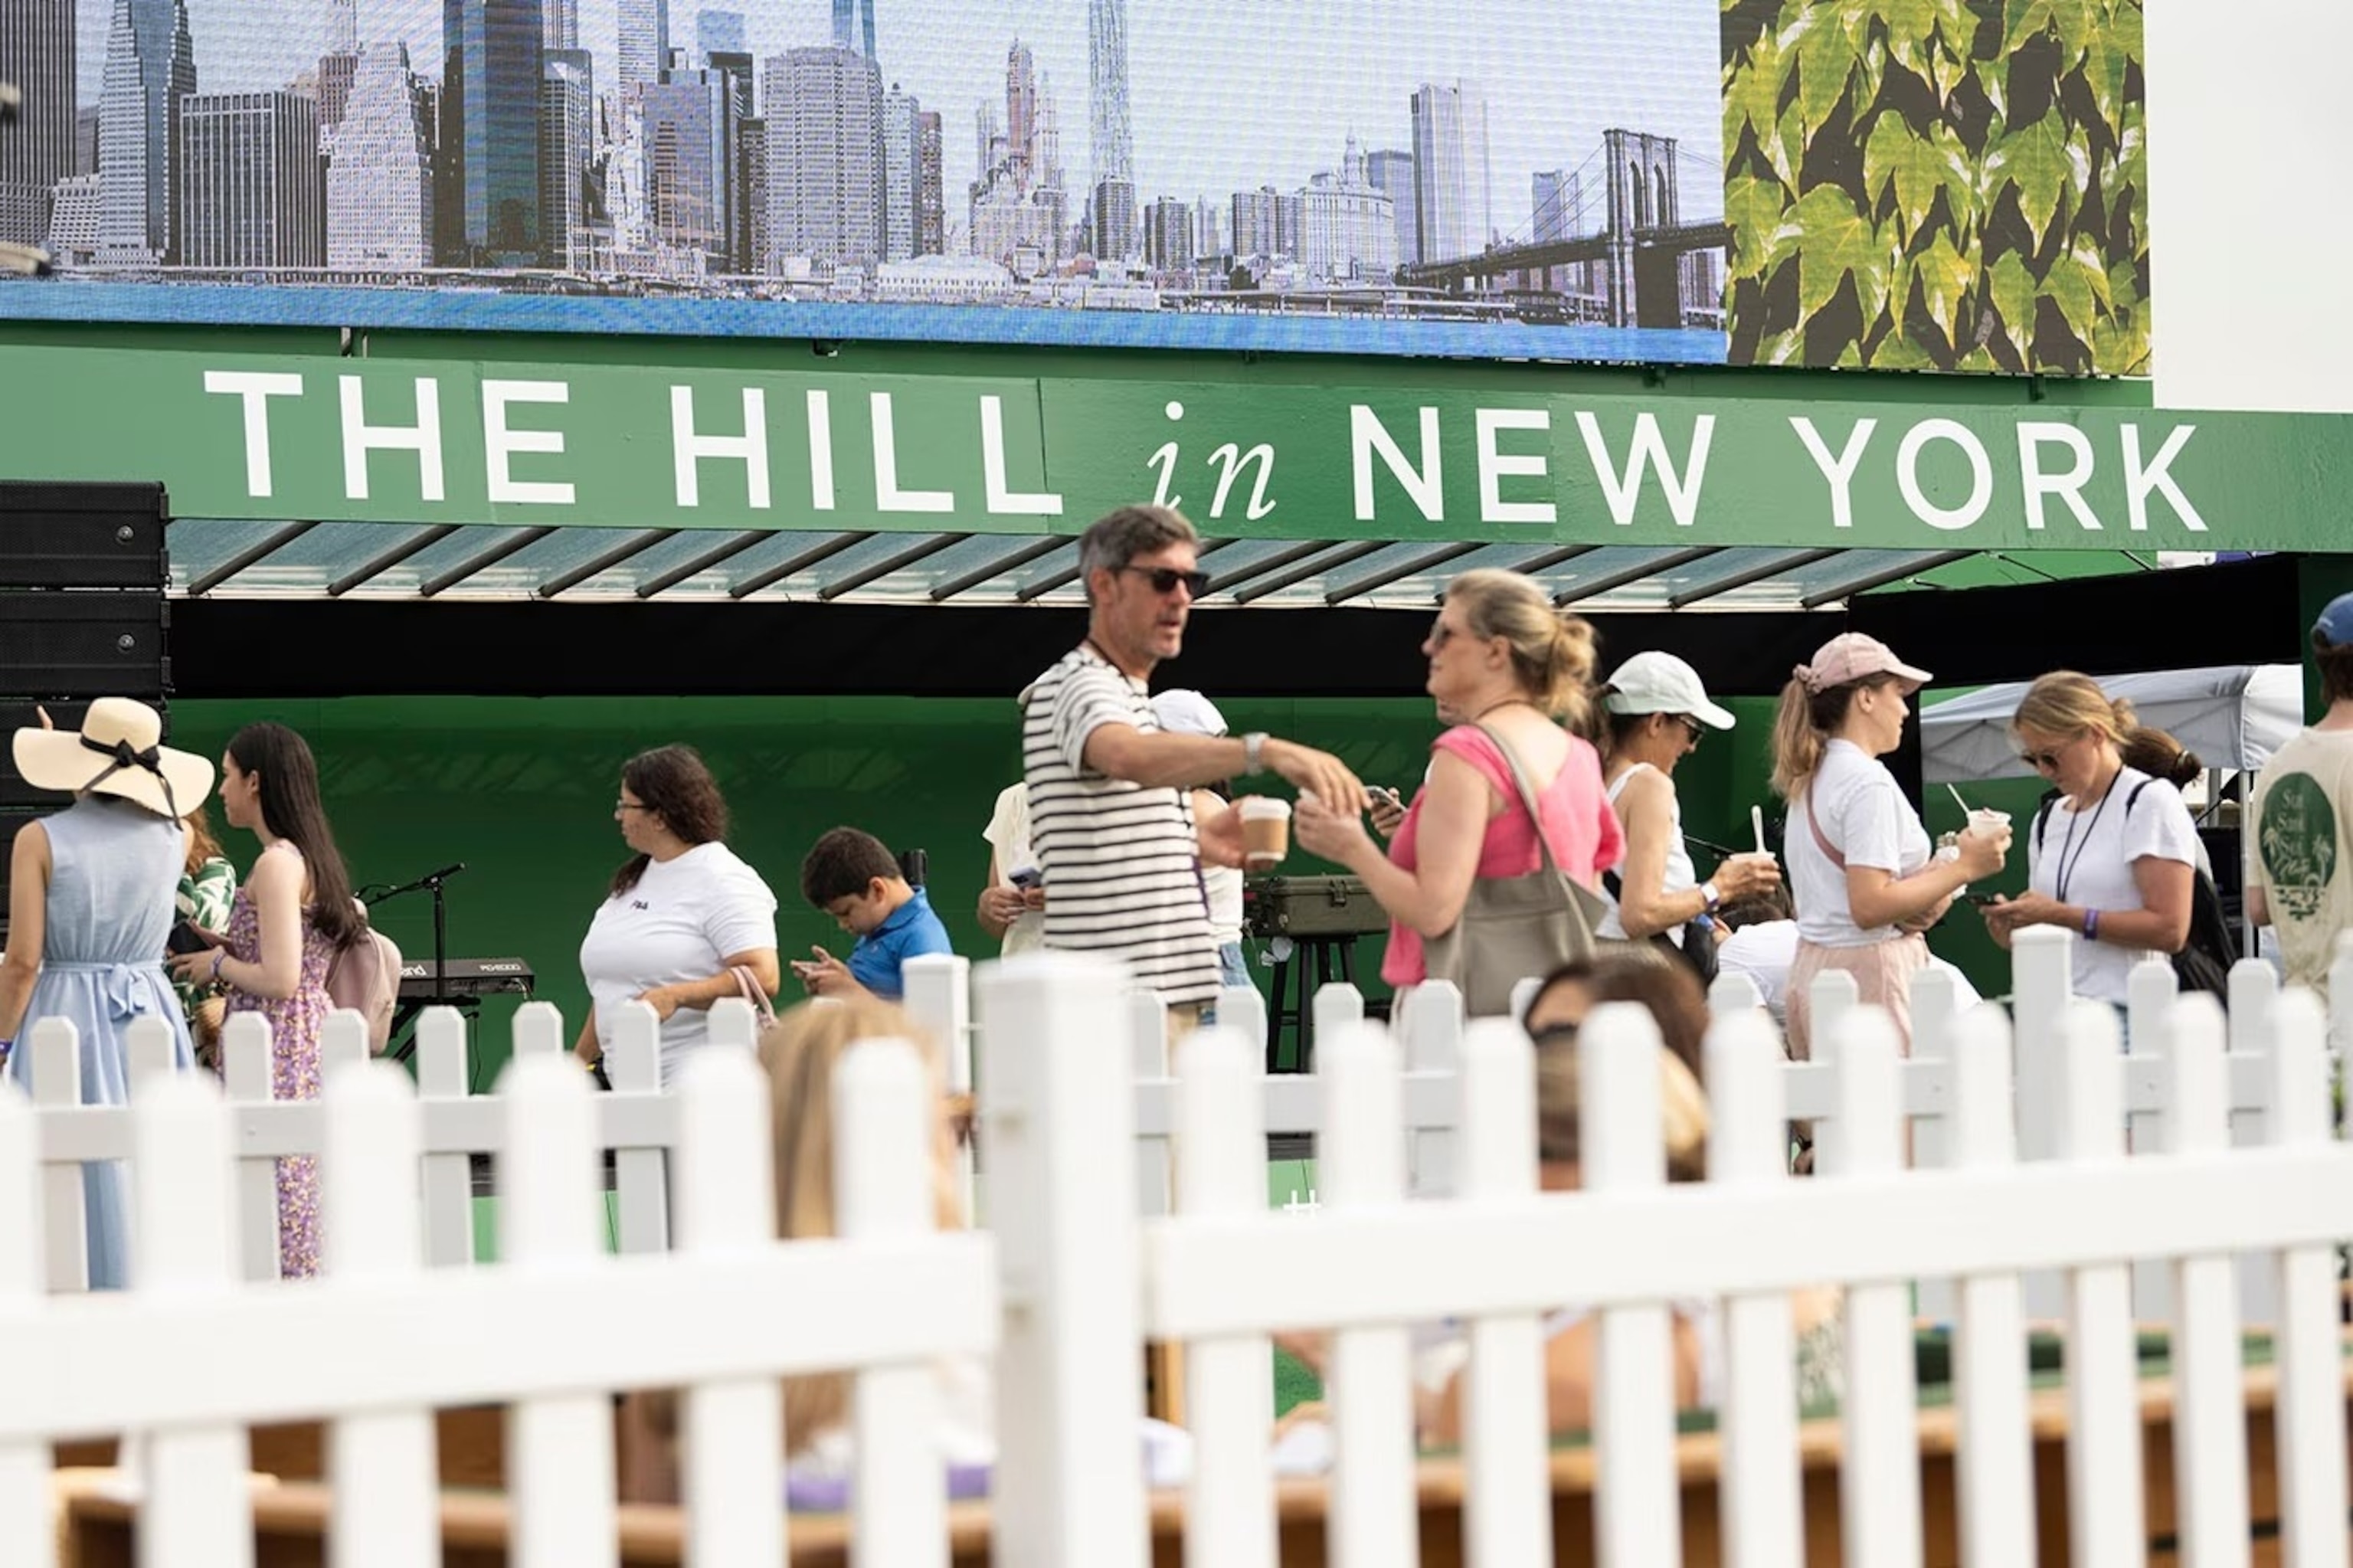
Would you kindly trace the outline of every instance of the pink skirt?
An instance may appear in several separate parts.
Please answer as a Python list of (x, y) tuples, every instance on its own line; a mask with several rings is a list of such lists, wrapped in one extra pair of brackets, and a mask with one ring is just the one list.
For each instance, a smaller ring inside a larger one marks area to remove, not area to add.
[(1882, 1006), (1894, 1022), (1904, 1053), (1908, 1056), (1911, 1029), (1909, 986), (1912, 976), (1929, 963), (1929, 953), (1924, 936), (1913, 933), (1862, 947), (1823, 947), (1801, 938), (1788, 973), (1786, 998), (1786, 1035), (1789, 1055), (1796, 1060), (1809, 1060), (1810, 1046), (1810, 987), (1815, 977), (1826, 970), (1842, 970), (1854, 978), (1860, 1003)]

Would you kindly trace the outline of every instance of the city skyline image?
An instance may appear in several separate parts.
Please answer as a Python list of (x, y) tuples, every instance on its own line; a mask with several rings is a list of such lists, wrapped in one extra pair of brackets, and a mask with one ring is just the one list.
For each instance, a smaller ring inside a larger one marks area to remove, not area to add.
[[(1640, 333), (1658, 358), (1720, 359), (1725, 245), (1717, 0), (969, 0), (947, 9), (881, 0), (73, 0), (74, 144), (0, 178), (0, 239), (47, 244), (73, 286), (174, 283), (185, 315), (200, 286), (535, 291), (617, 302), (651, 295), (857, 312), (850, 331), (927, 336), (892, 311), (1121, 313), (1116, 328), (961, 322), (956, 336), (1171, 343), (1254, 333), (1245, 317), (1284, 316), (1322, 345), (1413, 352), (1409, 338), (1492, 327), (1497, 354), (1541, 351), (1530, 333)], [(58, 76), (56, 22), (0, 33), (0, 69)], [(185, 142), (182, 126), (236, 122), (268, 132)], [(385, 179), (402, 194), (388, 208), (364, 193)], [(790, 332), (734, 313), (726, 331)], [(1616, 334), (1588, 356), (1625, 356)]]

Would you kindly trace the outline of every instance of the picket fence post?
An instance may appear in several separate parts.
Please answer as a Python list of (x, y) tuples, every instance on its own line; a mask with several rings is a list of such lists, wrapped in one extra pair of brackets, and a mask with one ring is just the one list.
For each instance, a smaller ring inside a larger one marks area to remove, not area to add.
[[(1170, 1078), (1170, 1054), (1167, 1047), (1166, 1006), (1155, 992), (1135, 989), (1123, 999), (1129, 1011), (1129, 1037), (1134, 1057), (1133, 1071), (1137, 1082), (1163, 1083)], [(1138, 1138), (1134, 1146), (1140, 1213), (1158, 1215), (1172, 1213), (1176, 1150), (1173, 1139)]]
[[(1957, 1466), (1962, 1544), (1968, 1568), (2031, 1568), (2037, 1553), (2022, 1291), (2016, 1274), (2000, 1273), (1963, 1278), (1957, 1285), (1959, 1306), (1955, 1330), (1954, 1383), (1961, 1433)], [(2015, 1165), (2009, 1030), (1998, 1012), (1975, 1009), (1958, 1026), (1952, 1060), (1950, 1166), (1957, 1171), (1999, 1171)]]
[[(954, 954), (925, 954), (910, 959), (902, 965), (903, 1007), (928, 1033), (938, 1054), (945, 1092), (954, 1096), (970, 1096), (974, 1087), (974, 1028), (970, 960)], [(962, 1212), (969, 1216), (976, 1214), (977, 1159), (977, 1140), (966, 1140), (958, 1147), (956, 1181)]]
[[(2179, 1536), (2185, 1562), (2205, 1568), (2247, 1561), (2249, 1512), (2241, 1341), (2234, 1260), (2226, 1255), (2178, 1258), (2173, 1265), (2175, 1306), (2170, 1350), (2174, 1397), (2173, 1436)], [(2218, 1153), (2227, 1148), (2228, 1080), (2223, 1048), (2225, 1020), (2213, 998), (2202, 992), (2181, 995), (2168, 1016), (2168, 1154), (2179, 1157)]]
[(709, 1044), (713, 1046), (749, 1052), (756, 1047), (759, 1033), (758, 1014), (748, 1001), (738, 994), (716, 1000), (709, 1008), (707, 1024)]
[[(50, 1481), (52, 1449), (46, 1440), (35, 1438), (0, 1444), (0, 1562), (53, 1568), (55, 1545)], [(46, 1270), (41, 1233), (45, 1205), (22, 1200), (0, 1206), (0, 1333), (46, 1309)], [(15, 1084), (0, 1078), (0, 1191), (30, 1196), (41, 1189), (38, 1130), (33, 1107)]]
[[(596, 1201), (601, 1186), (588, 1081), (559, 1048), (556, 1010), (536, 1001), (518, 1010), (515, 1055), (501, 1079), (507, 1124), (498, 1173), (501, 1269), (587, 1279), (587, 1266), (602, 1255), (603, 1231)], [(513, 1403), (506, 1418), (507, 1472), (513, 1513), (512, 1552), (515, 1568), (562, 1568), (612, 1560), (616, 1537), (614, 1436), (610, 1397), (597, 1392), (536, 1395)], [(526, 1333), (526, 1325), (506, 1319), (481, 1326), (485, 1332)]]
[[(2133, 1155), (2159, 1152), (2167, 1146), (2170, 1075), (2168, 1058), (2170, 1014), (2179, 999), (2179, 983), (2168, 965), (2135, 965), (2127, 977), (2129, 1033), (2121, 1058), (2121, 1107), (2125, 1114), (2126, 1149)], [(2130, 1264), (2133, 1313), (2137, 1321), (2168, 1321), (2173, 1311), (2172, 1266), (2168, 1260), (2143, 1258)]]
[[(2292, 1568), (2343, 1568), (2348, 1560), (2346, 1406), (2336, 1251), (2329, 1245), (2282, 1249), (2274, 1260), (2275, 1340), (2277, 1348), (2276, 1458), (2284, 1562)], [(2284, 1149), (2308, 1149), (2334, 1142), (2326, 1044), (2327, 1020), (2316, 997), (2299, 987), (2278, 997), (2273, 1003), (2266, 1077), (2269, 1140)]]
[(999, 1449), (992, 1504), (996, 1559), (1027, 1568), (1143, 1568), (1148, 1551), (1140, 1463), (1102, 1463), (1106, 1456), (1134, 1454), (1142, 1416), (1140, 1254), (1134, 1183), (1133, 1074), (1122, 967), (1082, 955), (1047, 951), (998, 961), (979, 979), (981, 1112), (1003, 1288), (1003, 1330), (996, 1361), (1000, 1388), (1028, 1390), (1028, 1396), (998, 1404)]
[[(1462, 1449), (1471, 1482), (1461, 1527), (1469, 1560), (1486, 1568), (1515, 1563), (1538, 1568), (1553, 1561), (1546, 1385), (1542, 1318), (1535, 1312), (1474, 1315), (1469, 1328), (1470, 1359), (1462, 1373)], [(1462, 1040), (1457, 1125), (1461, 1136), (1461, 1195), (1466, 1202), (1493, 1203), (1533, 1201), (1538, 1193), (1535, 1056), (1528, 1037), (1515, 1020), (1483, 1019), (1471, 1022)]]
[[(1265, 1334), (1192, 1340), (1186, 1347), (1186, 1403), (1194, 1438), (1194, 1464), (1187, 1489), (1186, 1568), (1274, 1568), (1278, 1532), (1267, 1466), (1271, 1432), (1271, 1341)], [(1176, 1120), (1179, 1161), (1176, 1213), (1185, 1219), (1249, 1216), (1265, 1211), (1262, 1033), (1220, 1024), (1188, 1036), (1178, 1052)]]
[[(1846, 1374), (1841, 1413), (1843, 1460), (1841, 1490), (1843, 1541), (1850, 1563), (1907, 1563), (1919, 1562), (1923, 1537), (1917, 1451), (1916, 1377), (1908, 1284), (1852, 1284), (1846, 1292), (1844, 1328)], [(1839, 1019), (1828, 1036), (1838, 1067), (1835, 1160), (1818, 1169), (1817, 1180), (1877, 1179), (1901, 1173), (1903, 1118), (1898, 1093), (1899, 1042), (1892, 1022), (1880, 1008), (1857, 1006)]]
[[(1333, 1560), (1354, 1568), (1411, 1568), (1419, 1560), (1415, 1496), (1415, 1436), (1409, 1330), (1400, 1323), (1338, 1329), (1331, 1337), (1325, 1383), (1333, 1421), (1334, 1454), (1327, 1531)], [(1358, 1022), (1319, 1040), (1318, 1075), (1324, 1097), (1318, 1172), (1322, 1208), (1335, 1215), (1393, 1210), (1405, 1202), (1401, 1086), (1394, 1044), (1379, 1023)]]
[[(1720, 1485), (1725, 1518), (1725, 1568), (1798, 1568), (1804, 1559), (1792, 1306), (1788, 1292), (1773, 1289), (1728, 1297), (1723, 1305), (1726, 1373), (1721, 1424), (1724, 1457)], [(1788, 1181), (1787, 1065), (1782, 1041), (1762, 1007), (1746, 1007), (1721, 1014), (1707, 1036), (1705, 1066), (1713, 1112), (1708, 1159), (1710, 1182), (1733, 1191), (1774, 1192)]]
[[(1425, 981), (1414, 987), (1403, 1004), (1401, 1044), (1407, 1071), (1418, 1073), (1461, 1074), (1465, 1022), (1461, 993), (1450, 981)], [(1407, 1150), (1409, 1192), (1418, 1197), (1442, 1195), (1453, 1190), (1461, 1128), (1415, 1131), (1409, 1136)]]
[[(2020, 1159), (2027, 1162), (2054, 1158), (2061, 1039), (2072, 991), (2073, 932), (2051, 925), (2020, 928), (2011, 938), (2017, 1147)], [(2030, 1302), (2030, 1313), (2039, 1310)]]
[[(2140, 1568), (2146, 1560), (2137, 1328), (2132, 1268), (2126, 1264), (2103, 1262), (2070, 1268), (2065, 1284), (2067, 1444), (2067, 1509), (2071, 1563), (2080, 1568)], [(2073, 1162), (2122, 1162), (2126, 1158), (2117, 1031), (2113, 1011), (2101, 1003), (2077, 1004), (2062, 1022), (2057, 1037), (2059, 1103), (2054, 1128), (2056, 1158)], [(2162, 1013), (2153, 1009), (2147, 1035), (2152, 1051), (2163, 1038)]]
[(1762, 1010), (1765, 1004), (1753, 980), (1746, 974), (1733, 970), (1720, 970), (1708, 987), (1707, 1001), (1712, 1018), (1720, 1021), (1742, 1015), (1750, 1011)]
[[(1609, 1568), (1680, 1560), (1680, 1507), (1673, 1456), (1675, 1431), (1672, 1310), (1662, 1302), (1603, 1308), (1598, 1314), (1594, 1352), (1593, 1434), (1600, 1481), (1594, 1502), (1597, 1562)], [(1665, 1184), (1660, 1037), (1651, 1014), (1638, 1003), (1597, 1005), (1578, 1033), (1579, 1150), (1583, 1185), (1598, 1199), (1656, 1191)]]
[[(52, 1292), (83, 1292), (90, 1288), (85, 1168), (78, 1164), (43, 1162), (39, 1171), (45, 1227), (43, 1239), (47, 1288)], [(29, 1033), (34, 1104), (43, 1112), (79, 1107), (81, 1097), (78, 1029), (69, 1019), (48, 1016), (34, 1022)]]
[[(678, 1249), (691, 1257), (755, 1250), (775, 1245), (776, 1233), (769, 1086), (754, 1057), (742, 1051), (712, 1049), (691, 1054), (675, 1087), (681, 1135), (677, 1158)], [(776, 1501), (785, 1436), (781, 1401), (774, 1380), (756, 1376), (696, 1383), (684, 1390), (681, 1401), (682, 1501), (697, 1563), (772, 1563), (785, 1560), (785, 1513)]]
[[(231, 1290), (237, 1271), (228, 1120), (217, 1089), (207, 1075), (185, 1074), (152, 1086), (133, 1108), (134, 1163), (146, 1176), (137, 1186), (135, 1289), (148, 1305), (216, 1297)], [(227, 1424), (123, 1436), (126, 1446), (143, 1445), (145, 1498), (142, 1513), (142, 1562), (149, 1568), (248, 1568), (254, 1558), (248, 1489), (249, 1443), (243, 1426)], [(79, 1374), (104, 1377), (105, 1368), (92, 1366)]]
[[(275, 1158), (248, 1155), (238, 1150), (235, 1175), (243, 1278), (269, 1282), (281, 1277)], [(257, 1012), (239, 1012), (227, 1016), (222, 1030), (223, 1080), (227, 1100), (235, 1107), (267, 1105), (273, 1101), (272, 1033), (269, 1021)]]
[[(2232, 1147), (2260, 1147), (2274, 1141), (2269, 1109), (2276, 1006), (2281, 995), (2276, 974), (2263, 960), (2246, 958), (2234, 964), (2228, 978), (2227, 1047), (2223, 1104), (2228, 1113), (2228, 1141)], [(2277, 1324), (2280, 1309), (2274, 1256), (2249, 1252), (2237, 1258), (2239, 1308), (2243, 1327), (2266, 1327)], [(2161, 959), (2150, 959), (2149, 967), (2171, 967)]]
[[(1960, 1070), (1957, 1059), (1962, 1035), (1951, 976), (1932, 965), (1915, 973), (1911, 981), (1910, 1006), (1912, 1034), (1909, 1056), (1899, 1067), (1908, 1167), (1915, 1170), (1939, 1170), (1953, 1163), (1956, 1103)], [(1958, 1309), (1953, 1280), (1931, 1277), (1915, 1282), (1915, 1313), (1933, 1321), (1952, 1322)], [(2011, 1084), (2007, 1031), (2000, 1038), (2002, 1095), (2007, 1107)], [(2009, 1112), (2004, 1110), (2005, 1147), (2010, 1135)]]
[[(463, 1267), (474, 1262), (474, 1240), (471, 1160), (468, 1151), (446, 1151), (423, 1154), (421, 1178), (425, 1255), (431, 1267)], [(416, 1026), (418, 1095), (422, 1115), (429, 1122), (443, 1106), (454, 1107), (462, 1112), (471, 1094), (468, 1068), (469, 1044), (464, 1017), (454, 1008), (437, 1006), (424, 1010)]]
[[(932, 1132), (935, 1111), (931, 1069), (920, 1047), (911, 1039), (864, 1040), (845, 1052), (834, 1069), (831, 1109), (836, 1136), (833, 1152), (839, 1232), (844, 1240), (905, 1240), (934, 1233)], [(853, 1561), (881, 1565), (930, 1563), (947, 1568), (946, 1467), (938, 1445), (940, 1386), (933, 1365), (922, 1361), (862, 1371), (854, 1383)], [(755, 1561), (730, 1553), (709, 1561)]]
[[(635, 1141), (640, 1134), (631, 1134), (632, 1142), (613, 1145), (616, 1251), (628, 1255), (657, 1254), (670, 1250), (670, 1204), (667, 1177), (669, 1149)], [(620, 1003), (614, 1017), (608, 1070), (612, 1097), (599, 1108), (607, 1112), (661, 1104), (659, 1020), (650, 1004), (633, 1000)], [(674, 1102), (664, 1108), (675, 1111), (680, 1108)], [(724, 1050), (715, 1044), (705, 1049)]]
[[(323, 1264), (328, 1287), (404, 1280), (421, 1273), (421, 1216), (414, 1196), (421, 1139), (421, 1113), (406, 1075), (389, 1063), (346, 1064), (323, 1084), (324, 1151), (321, 1165)], [(342, 1415), (333, 1422), (327, 1455), (334, 1501), (330, 1525), (332, 1560), (342, 1568), (404, 1568), (429, 1561), (436, 1552), (438, 1479), (433, 1414), (422, 1407)]]

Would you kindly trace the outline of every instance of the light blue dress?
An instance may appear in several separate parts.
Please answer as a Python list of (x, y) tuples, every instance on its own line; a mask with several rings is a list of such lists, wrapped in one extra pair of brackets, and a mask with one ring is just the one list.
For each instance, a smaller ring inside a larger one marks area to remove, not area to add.
[[(126, 1034), (133, 1019), (153, 1015), (174, 1033), (176, 1066), (191, 1068), (194, 1057), (184, 1015), (163, 963), (185, 861), (185, 842), (180, 823), (117, 798), (95, 794), (43, 821), (53, 862), (46, 906), (43, 961), (6, 1067), (12, 1079), (29, 1092), (33, 1088), (32, 1029), (44, 1018), (69, 1018), (79, 1030), (81, 1104), (123, 1106), (129, 1102)], [(128, 1182), (121, 1161), (84, 1164), (90, 1284), (92, 1288), (121, 1288), (128, 1281)]]

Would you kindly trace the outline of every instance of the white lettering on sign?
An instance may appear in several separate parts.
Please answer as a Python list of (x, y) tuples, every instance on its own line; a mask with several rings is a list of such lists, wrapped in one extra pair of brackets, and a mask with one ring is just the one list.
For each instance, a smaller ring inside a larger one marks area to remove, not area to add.
[(2168, 435), (2152, 463), (2143, 464), (2138, 427), (2129, 422), (2122, 427), (2122, 447), (2126, 469), (2126, 492), (2130, 529), (2143, 532), (2148, 527), (2147, 500), (2152, 491), (2162, 491), (2186, 528), (2194, 532), (2207, 532), (2207, 524), (2192, 503), (2168, 472), (2169, 463), (2179, 455), (2197, 429), (2194, 425), (2176, 426)]
[[(1989, 504), (1994, 488), (1991, 463), (1986, 450), (1969, 428), (1951, 419), (1933, 418), (1916, 424), (1905, 435), (1897, 454), (1897, 481), (1900, 493), (1916, 518), (1933, 527), (1948, 531), (1967, 529), (1981, 518)], [(1971, 466), (1972, 486), (1968, 502), (1957, 508), (1943, 508), (1930, 501), (1922, 488), (1918, 472), (1921, 450), (1931, 440), (1944, 440), (1958, 447)]]
[[(2081, 491), (2094, 474), (2096, 461), (2090, 440), (2081, 430), (2069, 424), (2049, 421), (2022, 421), (2017, 428), (2020, 465), (2024, 490), (2026, 524), (2031, 530), (2045, 528), (2045, 502), (2050, 495), (2059, 496), (2083, 529), (2102, 532), (2103, 524), (2082, 497)], [(2045, 473), (2042, 464), (2042, 447), (2053, 443), (2067, 448), (2072, 461), (2063, 473)]]
[(569, 385), (563, 382), (487, 379), (481, 384), (488, 477), (488, 499), (492, 503), (570, 505), (575, 501), (575, 485), (566, 482), (519, 482), (511, 475), (512, 456), (530, 453), (562, 455), (565, 439), (560, 430), (514, 430), (508, 426), (508, 408), (514, 404), (565, 405), (569, 400)]
[(1557, 504), (1553, 502), (1504, 502), (1501, 496), (1501, 480), (1508, 475), (1543, 479), (1547, 474), (1547, 461), (1544, 453), (1503, 453), (1497, 440), (1504, 430), (1531, 430), (1550, 433), (1550, 414), (1543, 409), (1504, 409), (1482, 408), (1475, 414), (1482, 522), (1503, 524), (1551, 524), (1557, 521)]
[(1059, 516), (1063, 511), (1063, 497), (1056, 492), (1016, 493), (1010, 489), (1008, 472), (1002, 397), (984, 395), (980, 400), (985, 498), (987, 511), (991, 514)]
[(273, 495), (273, 478), (268, 415), (268, 399), (272, 397), (301, 397), (305, 387), (301, 374), (207, 370), (205, 374), (205, 390), (209, 394), (236, 396), (241, 397), (248, 496), (262, 499)]
[(438, 503), (445, 499), (444, 475), (438, 379), (425, 376), (414, 379), (417, 422), (414, 426), (375, 426), (365, 420), (364, 379), (353, 374), (340, 376), (342, 423), (346, 498), (354, 501), (370, 499), (368, 456), (374, 450), (415, 451), (419, 458), (421, 499)]
[(1841, 529), (1852, 527), (1852, 487), (1853, 477), (1878, 422), (1870, 417), (1857, 420), (1840, 453), (1834, 459), (1810, 417), (1792, 417), (1790, 423), (1831, 487), (1833, 526)]
[(1245, 454), (1236, 443), (1229, 442), (1213, 450), (1208, 462), (1219, 466), (1220, 471), (1210, 511), (1211, 518), (1223, 518), (1228, 497), (1240, 468), (1255, 464), (1255, 471), (1250, 499), (1247, 510), (1247, 520), (1257, 520), (1272, 512), (1278, 503), (1266, 500), (1265, 491), (1271, 475), (1274, 460), (1274, 449), (1268, 443), (1256, 444)]
[(693, 388), (676, 384), (671, 390), (676, 501), (682, 509), (700, 506), (699, 465), (702, 460), (734, 461), (745, 463), (748, 503), (752, 509), (766, 509), (772, 504), (764, 390), (754, 387), (742, 390), (744, 433), (739, 436), (704, 435), (696, 429)]
[(837, 507), (831, 430), (829, 393), (825, 389), (812, 388), (806, 395), (811, 476), (811, 505), (815, 511), (831, 511)]
[(902, 490), (898, 479), (892, 393), (874, 392), (870, 397), (878, 510), (887, 513), (944, 514), (955, 512), (956, 503), (953, 492), (946, 491)]
[(1371, 460), (1377, 451), (1393, 476), (1404, 488), (1427, 522), (1443, 522), (1444, 514), (1440, 444), (1440, 416), (1436, 407), (1419, 408), (1420, 463), (1409, 461), (1373, 409), (1361, 404), (1351, 406), (1351, 449), (1356, 520), (1365, 523), (1376, 520)]
[(1602, 489), (1614, 522), (1622, 527), (1633, 524), (1647, 471), (1654, 467), (1671, 514), (1678, 527), (1694, 525), (1715, 424), (1714, 415), (1697, 415), (1684, 469), (1679, 473), (1671, 464), (1655, 416), (1647, 412), (1638, 415), (1628, 461), (1622, 472), (1617, 468), (1596, 416), (1580, 410), (1576, 417), (1597, 479)]

